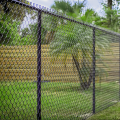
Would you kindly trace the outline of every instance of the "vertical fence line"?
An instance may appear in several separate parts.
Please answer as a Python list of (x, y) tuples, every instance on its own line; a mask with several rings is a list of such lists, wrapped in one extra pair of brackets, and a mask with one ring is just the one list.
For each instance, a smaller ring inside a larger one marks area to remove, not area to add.
[(93, 28), (93, 115), (95, 112), (95, 28)]
[(119, 37), (119, 102), (120, 100), (120, 35)]
[(38, 35), (37, 50), (37, 58), (38, 56), (37, 61), (37, 120), (41, 120), (41, 10), (39, 10), (38, 13)]

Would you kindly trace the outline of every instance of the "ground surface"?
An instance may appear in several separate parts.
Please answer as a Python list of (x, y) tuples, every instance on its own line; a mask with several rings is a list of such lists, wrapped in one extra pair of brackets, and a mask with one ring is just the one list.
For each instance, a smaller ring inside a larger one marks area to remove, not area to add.
[(88, 120), (120, 120), (120, 102), (118, 102), (118, 103), (100, 112), (89, 118)]
[[(41, 107), (42, 111), (41, 112), (42, 118), (43, 120), (50, 119), (54, 120), (58, 118), (59, 119), (64, 119), (62, 120), (70, 119), (68, 120), (76, 119), (80, 120), (91, 115), (92, 113), (92, 84), (91, 86), (88, 90), (82, 91), (80, 87), (79, 83), (56, 83), (48, 82), (46, 83), (42, 83), (41, 88)], [(33, 82), (1, 82), (0, 85), (0, 96), (1, 100), (0, 105), (1, 110), (0, 111), (0, 115), (2, 120), (10, 120), (17, 119), (21, 120), (25, 119), (34, 120), (36, 119), (37, 109), (36, 111), (37, 105), (37, 83)], [(118, 93), (119, 88), (118, 83), (114, 82), (110, 82), (112, 83), (108, 83), (96, 84), (96, 112), (97, 112), (117, 102), (119, 97), (119, 91)], [(97, 114), (96, 117), (97, 119)]]

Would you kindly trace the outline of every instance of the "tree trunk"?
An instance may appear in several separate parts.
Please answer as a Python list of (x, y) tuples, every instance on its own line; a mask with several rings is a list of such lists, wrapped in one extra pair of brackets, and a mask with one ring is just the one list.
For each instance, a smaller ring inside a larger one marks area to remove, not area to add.
[[(92, 81), (93, 75), (93, 69), (90, 69), (90, 71), (88, 83), (88, 89), (90, 86)], [(91, 67), (92, 67), (92, 66), (91, 65)]]
[(45, 43), (48, 44), (52, 41), (55, 33), (55, 31), (48, 31), (45, 37)]
[[(109, 7), (112, 11), (112, 0), (108, 0), (108, 9)], [(111, 24), (111, 14), (108, 14), (108, 17), (109, 21), (108, 22), (110, 26)]]
[(112, 0), (108, 0), (108, 6), (111, 10), (112, 8)]
[(82, 79), (80, 67), (79, 62), (74, 58), (76, 57), (72, 56), (73, 58), (73, 60), (77, 69), (79, 77), (80, 84), (83, 89), (84, 89), (84, 84)]
[[(90, 87), (92, 80), (93, 77), (92, 76), (93, 70), (91, 68), (90, 70), (88, 82), (84, 79), (83, 81), (81, 70), (79, 63), (74, 56), (73, 54), (72, 57), (78, 72), (80, 84), (83, 90), (88, 89)], [(82, 62), (82, 64), (83, 64), (83, 63)]]

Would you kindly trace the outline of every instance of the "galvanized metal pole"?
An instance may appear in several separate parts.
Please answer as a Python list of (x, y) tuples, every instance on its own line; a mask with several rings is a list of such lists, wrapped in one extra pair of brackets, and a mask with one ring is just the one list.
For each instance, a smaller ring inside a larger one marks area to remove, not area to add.
[(37, 120), (41, 120), (41, 10), (39, 10), (38, 13), (38, 35), (37, 50)]
[(95, 112), (95, 28), (93, 28), (93, 115)]

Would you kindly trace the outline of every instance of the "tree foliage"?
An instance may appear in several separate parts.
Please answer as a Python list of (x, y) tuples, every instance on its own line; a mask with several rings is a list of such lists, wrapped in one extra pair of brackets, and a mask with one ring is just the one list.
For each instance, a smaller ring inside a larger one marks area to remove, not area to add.
[(112, 9), (112, 8), (115, 4), (117, 1), (118, 5), (120, 4), (120, 0), (108, 0), (107, 3), (107, 5), (106, 6), (111, 9)]
[(11, 45), (15, 43), (15, 41), (19, 40), (20, 38), (19, 34), (17, 33), (18, 29), (18, 27), (20, 23), (15, 21), (13, 22), (11, 22), (11, 18), (8, 16), (4, 14), (0, 14), (0, 44), (8, 45), (7, 44), (9, 45), (10, 43)]
[[(92, 53), (92, 37), (93, 39), (92, 33), (92, 29), (89, 28), (85, 26), (79, 25), (78, 24), (76, 25), (71, 23), (67, 21), (66, 24), (63, 24), (59, 25), (57, 31), (55, 32), (53, 41), (50, 44), (50, 53), (53, 59), (53, 61), (59, 59), (59, 57), (63, 59), (63, 63), (64, 63), (66, 67), (66, 59), (70, 56), (72, 57), (73, 63), (76, 66), (74, 66), (77, 70), (81, 87), (84, 89), (88, 89), (91, 84), (93, 76), (92, 75), (93, 71), (92, 66), (92, 59), (91, 61)], [(79, 19), (84, 22), (90, 23), (91, 24), (94, 20), (94, 24), (101, 26), (103, 25), (101, 18), (93, 9), (87, 9), (87, 10), (84, 15), (81, 15), (79, 11), (77, 11), (77, 15), (73, 9), (73, 12), (69, 13), (67, 9), (66, 12), (60, 5), (57, 10), (61, 9), (66, 14)], [(103, 35), (103, 33), (99, 31), (100, 32), (96, 32), (96, 49), (101, 49), (101, 51), (97, 50), (99, 51), (96, 50), (96, 58), (98, 63), (103, 64), (103, 66), (107, 66), (101, 60), (101, 55), (102, 55), (105, 48), (109, 48), (109, 46), (110, 38), (108, 41), (108, 37), (107, 35)], [(100, 76), (99, 77), (103, 76), (103, 74), (107, 75), (106, 71), (100, 67), (96, 65), (96, 75)], [(56, 6), (57, 7), (60, 2), (58, 2)], [(110, 26), (107, 26), (107, 28), (110, 28)], [(111, 23), (108, 24), (111, 25)], [(106, 12), (108, 15), (107, 11)], [(106, 18), (105, 19), (107, 22)]]
[[(4, 0), (0, 1), (0, 44), (9, 45), (9, 44), (13, 45), (17, 44), (15, 45), (22, 44), (18, 42), (22, 41), (24, 40), (20, 39), (20, 29), (22, 22), (23, 21), (27, 14), (31, 14), (32, 16), (33, 12), (31, 11), (29, 11), (31, 10), (23, 6), (15, 4), (16, 3), (11, 3), (11, 0)], [(17, 0), (24, 3), (28, 4), (30, 3), (25, 0)]]
[(92, 21), (97, 22), (100, 18), (96, 12), (92, 9), (87, 9), (84, 15), (80, 16), (80, 18), (79, 19), (83, 22), (87, 22), (85, 23), (91, 24), (94, 22)]
[[(49, 44), (50, 42), (53, 38), (54, 33), (57, 29), (58, 21), (57, 22), (57, 17), (52, 16), (42, 13), (42, 18), (41, 22), (42, 20), (41, 29), (41, 43), (44, 44)], [(27, 36), (30, 36), (32, 40), (31, 43), (33, 44), (37, 44), (38, 32), (38, 23), (36, 22), (32, 24), (31, 25), (30, 23), (28, 27), (23, 29), (22, 32), (21, 37), (24, 38)]]
[[(28, 14), (33, 14), (32, 10), (31, 12), (30, 9), (27, 8), (23, 6), (13, 3), (10, 2), (13, 0), (2, 0), (0, 3), (0, 11), (6, 13), (4, 14), (8, 14), (11, 18), (11, 20), (18, 20), (23, 21), (27, 13)], [(17, 0), (24, 3), (28, 4), (30, 3), (25, 0)]]
[(72, 3), (69, 1), (61, 0), (59, 1), (54, 1), (54, 5), (51, 6), (51, 8), (52, 8), (63, 13), (64, 14), (68, 15), (69, 16), (73, 16), (71, 17), (77, 18), (82, 11), (82, 9), (85, 5), (85, 1), (87, 0), (83, 0), (83, 2), (79, 2), (80, 1), (78, 0), (78, 2), (75, 2), (72, 6)]
[[(66, 62), (68, 57), (72, 57), (73, 63), (78, 73), (80, 84), (81, 86), (84, 90), (89, 88), (91, 84), (93, 76), (92, 56), (92, 47), (93, 40), (92, 33), (92, 29), (88, 27), (82, 25), (76, 24), (70, 23), (72, 22), (67, 22), (67, 24), (65, 25), (61, 25), (59, 26), (57, 31), (55, 34), (54, 40), (50, 43), (50, 55), (52, 56), (53, 60), (53, 61), (59, 59), (59, 57), (62, 58), (65, 65), (67, 64)], [(97, 57), (99, 61), (100, 59), (100, 55), (103, 53), (101, 52), (103, 49), (109, 47), (109, 42), (106, 36), (102, 35), (102, 33), (98, 32), (95, 34), (98, 36), (96, 40), (96, 48), (102, 50), (96, 52), (96, 59)], [(99, 69), (101, 68), (97, 67), (97, 71), (101, 70)]]
[(120, 11), (119, 9), (111, 9), (109, 8), (105, 5), (103, 5), (105, 13), (105, 16), (101, 17), (100, 16), (100, 20), (99, 18), (95, 23), (97, 25), (111, 30), (116, 32), (120, 33), (120, 14), (118, 14)]

